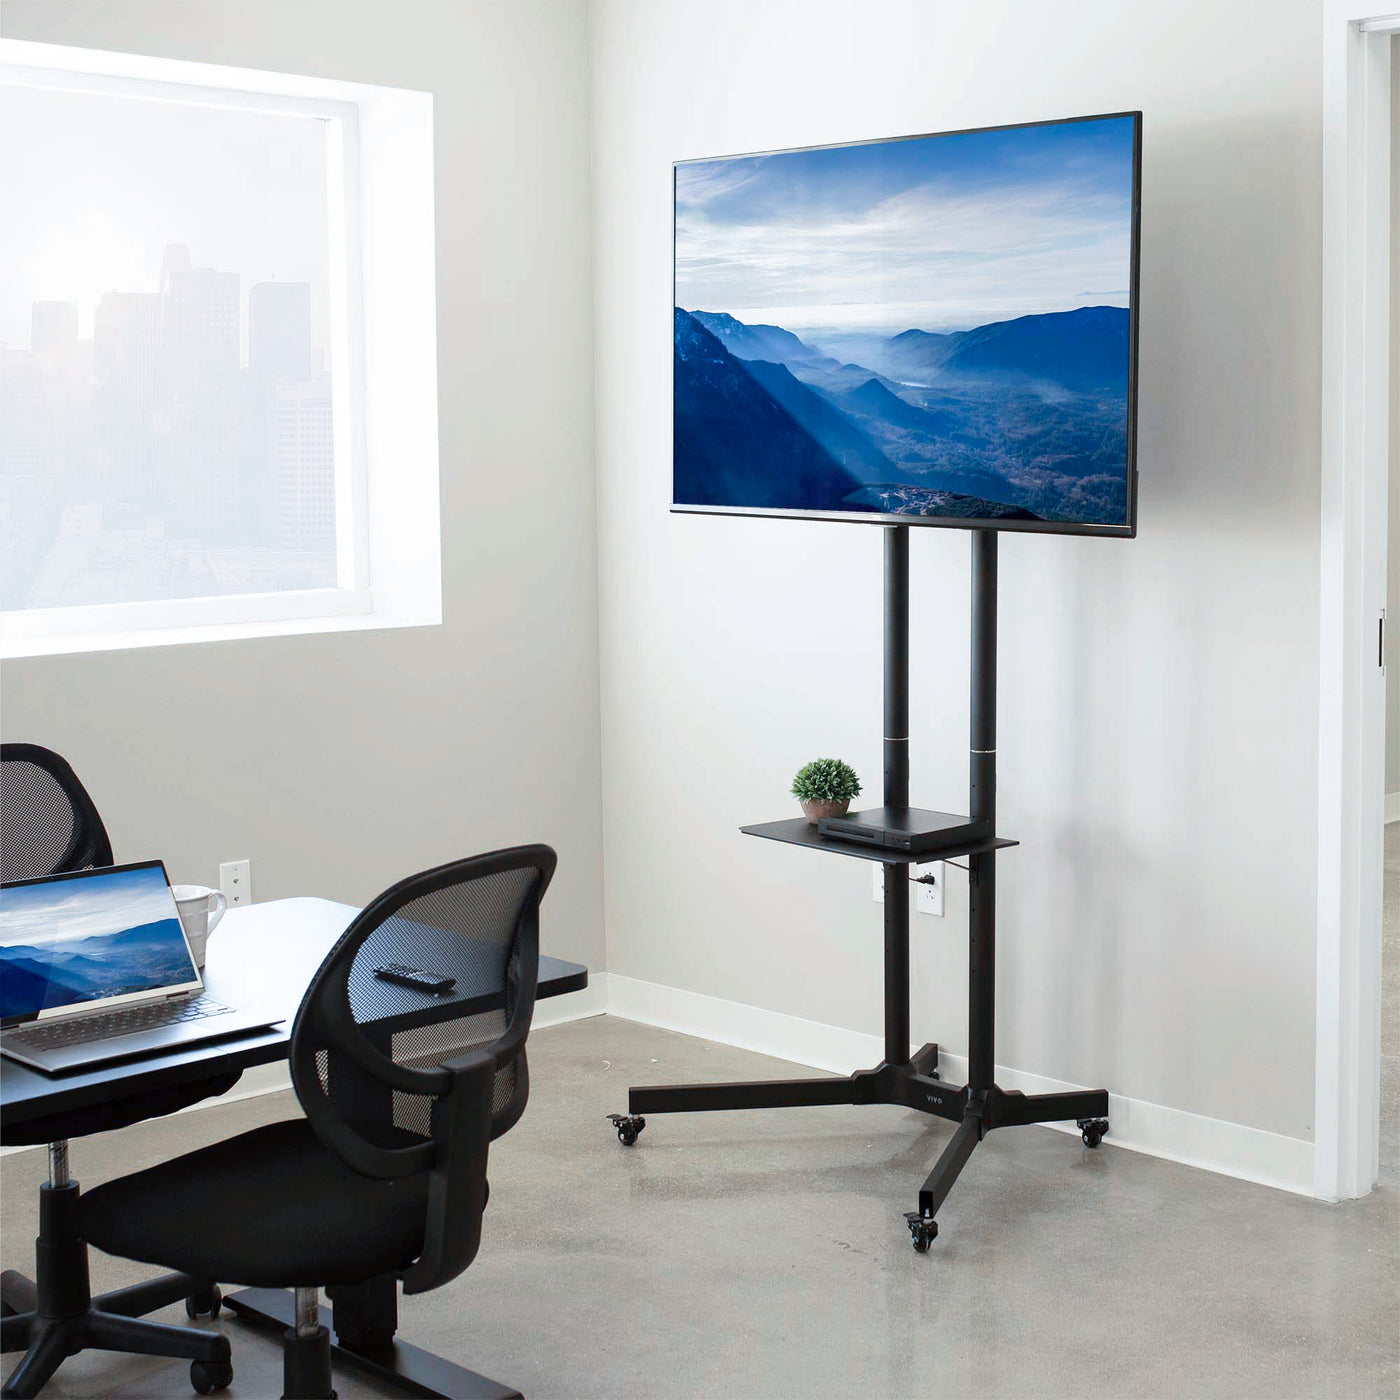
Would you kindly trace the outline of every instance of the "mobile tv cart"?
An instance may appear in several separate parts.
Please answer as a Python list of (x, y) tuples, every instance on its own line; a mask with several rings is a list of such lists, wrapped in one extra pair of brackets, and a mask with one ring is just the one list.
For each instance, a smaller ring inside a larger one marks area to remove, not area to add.
[[(846, 1104), (896, 1104), (956, 1122), (958, 1126), (919, 1192), (918, 1210), (905, 1213), (915, 1251), (925, 1252), (937, 1234), (936, 1214), (977, 1144), (992, 1128), (1075, 1119), (1087, 1146), (1096, 1148), (1109, 1127), (1107, 1090), (1031, 1095), (999, 1088), (994, 1079), (995, 983), (995, 864), (998, 850), (1018, 843), (995, 836), (997, 609), (997, 531), (983, 528), (972, 532), (970, 813), (991, 835), (931, 852), (902, 852), (824, 836), (803, 818), (743, 827), (743, 833), (884, 864), (885, 1057), (879, 1066), (847, 1076), (741, 1083), (631, 1087), (628, 1115), (609, 1115), (623, 1145), (632, 1146), (645, 1125), (645, 1114)], [(938, 1045), (929, 1043), (910, 1056), (909, 914), (908, 865), (961, 856), (969, 857), (969, 1079), (967, 1085), (949, 1085), (938, 1076)], [(884, 806), (909, 806), (908, 711), (908, 526), (888, 526), (884, 542)]]

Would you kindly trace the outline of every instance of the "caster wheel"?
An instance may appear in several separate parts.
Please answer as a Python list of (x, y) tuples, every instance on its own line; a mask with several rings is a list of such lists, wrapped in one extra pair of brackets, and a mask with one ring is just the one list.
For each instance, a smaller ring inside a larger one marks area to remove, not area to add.
[(613, 1114), (607, 1116), (616, 1128), (619, 1141), (625, 1146), (630, 1146), (634, 1145), (640, 1133), (646, 1126), (646, 1121), (642, 1116)]
[(938, 1233), (938, 1227), (935, 1220), (921, 1216), (914, 1212), (907, 1212), (905, 1218), (910, 1230), (913, 1249), (918, 1253), (926, 1253)]
[(1077, 1121), (1077, 1125), (1081, 1130), (1082, 1140), (1087, 1148), (1097, 1148), (1109, 1129), (1109, 1123), (1107, 1119), (1086, 1119)]
[(229, 1360), (208, 1362), (197, 1360), (191, 1363), (190, 1374), (191, 1384), (197, 1393), (204, 1395), (229, 1387), (233, 1378), (233, 1366)]
[(222, 1295), (220, 1289), (216, 1283), (207, 1290), (185, 1297), (185, 1310), (191, 1321), (202, 1317), (217, 1318), (222, 1310)]

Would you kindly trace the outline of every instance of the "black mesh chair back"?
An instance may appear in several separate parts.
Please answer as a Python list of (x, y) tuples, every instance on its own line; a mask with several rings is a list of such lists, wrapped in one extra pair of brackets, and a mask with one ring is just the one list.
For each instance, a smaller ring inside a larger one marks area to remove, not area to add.
[(105, 827), (91, 799), (65, 758), (46, 748), (27, 743), (0, 743), (0, 880), (20, 880), (114, 864), (112, 850)]
[[(518, 1121), (529, 1095), (525, 1044), (533, 1012), (538, 975), (539, 905), (557, 864), (554, 851), (545, 845), (528, 845), (465, 859), (406, 879), (374, 900), (352, 923), (309, 984), (292, 1029), (291, 1070), (299, 1100), (320, 1140), (349, 1166), (366, 1175), (395, 1178), (431, 1169), (434, 1179), (424, 1257), (403, 1278), (408, 1293), (433, 1287), (465, 1269), (477, 1247), (457, 1229), (479, 1229), (480, 1205), (452, 1198), (472, 1189), (470, 1159), (479, 1154), (483, 1190), (486, 1145)], [(455, 979), (451, 988), (437, 995), (382, 980), (375, 971), (392, 963)]]

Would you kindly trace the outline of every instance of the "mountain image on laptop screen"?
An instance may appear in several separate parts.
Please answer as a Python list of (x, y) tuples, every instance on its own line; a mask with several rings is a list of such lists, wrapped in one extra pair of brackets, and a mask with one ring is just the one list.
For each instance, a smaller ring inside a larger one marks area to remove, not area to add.
[(0, 1017), (7, 1018), (134, 993), (189, 985), (197, 977), (163, 872), (158, 866), (95, 872), (75, 878), (0, 888)]

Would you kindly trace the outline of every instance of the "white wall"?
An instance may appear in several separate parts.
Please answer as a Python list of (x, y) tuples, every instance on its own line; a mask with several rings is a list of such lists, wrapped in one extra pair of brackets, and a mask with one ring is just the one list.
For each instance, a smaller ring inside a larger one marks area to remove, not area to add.
[(395, 0), (335, 4), (304, 0), (5, 0), (3, 36), (264, 68), (432, 91), (436, 107), (437, 263), (445, 624), (437, 628), (223, 643), (9, 662), (3, 672), (3, 736), (46, 743), (68, 755), (109, 823), (118, 859), (163, 856), (175, 880), (215, 882), (219, 860), (250, 856), (258, 898), (312, 893), (360, 903), (398, 877), (450, 858), (519, 841), (547, 840), (560, 850), (558, 877), (546, 902), (545, 948), (600, 968), (603, 959), (592, 390), (587, 9), (582, 3)]
[[(218, 859), (251, 855), (260, 897), (307, 892), (361, 900), (405, 870), (509, 840), (550, 839), (563, 857), (545, 932), (551, 950), (602, 964), (597, 580), (602, 622), (602, 810), (607, 842), (608, 965), (619, 974), (875, 1034), (881, 1029), (881, 935), (867, 868), (739, 837), (740, 823), (788, 814), (790, 773), (815, 753), (843, 754), (879, 787), (879, 530), (871, 528), (669, 516), (671, 159), (1139, 107), (1145, 111), (1141, 537), (1132, 543), (1007, 536), (1002, 545), (1001, 799), (1004, 828), (1026, 844), (1003, 858), (998, 1059), (1004, 1064), (1296, 1138), (1312, 1134), (1319, 204), (1318, 34), (1313, 0), (906, 3), (901, 0), (602, 0), (592, 5), (592, 116), (586, 13), (574, 0), (354, 0), (5, 0), (0, 34), (426, 88), (437, 96), (438, 263), (446, 620), (442, 629), (286, 639), (13, 663), (4, 672), (4, 734), (68, 752), (110, 820), (119, 857), (164, 854), (176, 878), (212, 880)], [(932, 529), (914, 536), (914, 797), (956, 810), (965, 786), (967, 538)], [(915, 924), (915, 1034), (965, 1049), (965, 891), (954, 871), (947, 918)], [(596, 548), (592, 451), (595, 352), (598, 458)]]
[[(609, 972), (877, 1034), (881, 1028), (881, 931), (867, 867), (738, 836), (740, 824), (793, 813), (786, 784), (802, 760), (837, 753), (879, 791), (880, 532), (875, 527), (670, 516), (670, 161), (683, 158), (1136, 108), (1144, 110), (1140, 537), (1133, 543), (1010, 535), (1002, 540), (1001, 814), (1005, 831), (1025, 844), (1001, 859), (998, 1059), (1002, 1064), (1302, 1140), (1311, 1137), (1313, 1094), (1320, 160), (1318, 9), (1313, 0), (1158, 0), (956, 5), (842, 0), (605, 0), (593, 7), (597, 411)], [(913, 538), (913, 798), (957, 811), (965, 795), (968, 540), (958, 531), (923, 530)], [(915, 1037), (966, 1049), (966, 885), (955, 871), (945, 920), (919, 916), (914, 934)]]

